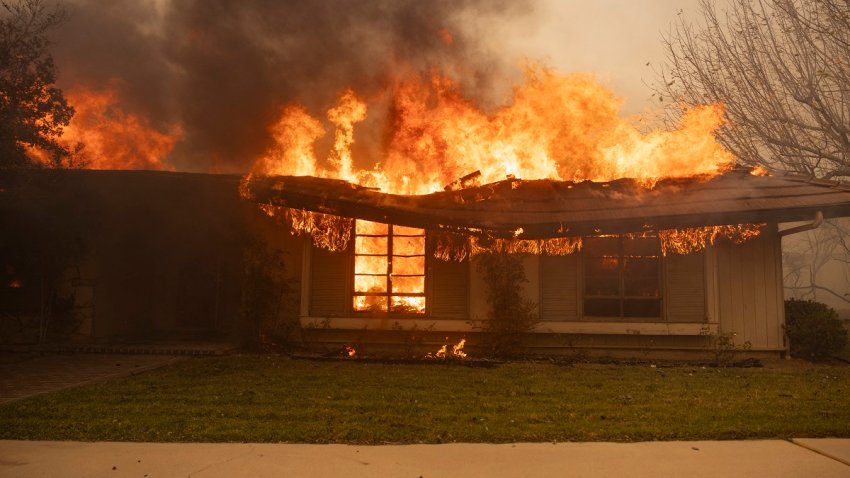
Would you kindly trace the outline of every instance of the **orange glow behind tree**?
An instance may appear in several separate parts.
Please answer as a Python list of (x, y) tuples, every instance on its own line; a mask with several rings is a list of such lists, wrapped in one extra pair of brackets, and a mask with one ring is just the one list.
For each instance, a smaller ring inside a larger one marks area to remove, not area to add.
[[(80, 165), (92, 169), (131, 169), (170, 170), (174, 167), (164, 162), (182, 135), (180, 127), (173, 127), (167, 132), (158, 131), (143, 117), (126, 111), (121, 105), (121, 101), (116, 87), (98, 90), (76, 85), (65, 92), (68, 102), (75, 108), (75, 114), (58, 142), (72, 152), (71, 165)], [(41, 151), (30, 149), (29, 153), (31, 157), (46, 164), (46, 157)]]

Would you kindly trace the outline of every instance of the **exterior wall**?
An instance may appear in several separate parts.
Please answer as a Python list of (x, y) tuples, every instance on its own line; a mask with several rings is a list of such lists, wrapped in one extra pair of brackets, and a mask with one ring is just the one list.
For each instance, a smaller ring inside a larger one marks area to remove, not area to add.
[(581, 318), (581, 296), (580, 255), (576, 254), (561, 256), (542, 257), (540, 261), (540, 281), (541, 285), (540, 304), (540, 321), (545, 322), (575, 322)]
[[(538, 304), (537, 311), (541, 320), (533, 346), (541, 350), (568, 350), (578, 348), (602, 350), (665, 350), (704, 351), (712, 349), (710, 334), (734, 332), (736, 344), (751, 343), (753, 352), (784, 351), (781, 276), (781, 257), (778, 237), (772, 233), (766, 233), (739, 246), (725, 240), (702, 252), (686, 255), (669, 255), (661, 259), (662, 315), (659, 319), (624, 319), (607, 321), (582, 315), (583, 272), (581, 254), (557, 257), (528, 255), (521, 257), (529, 281), (522, 286), (526, 297)], [(310, 246), (312, 260), (305, 261), (305, 272), (311, 274), (310, 289), (303, 292), (313, 306), (308, 310), (302, 309), (302, 325), (335, 329), (383, 331), (404, 330), (425, 330), (455, 333), (474, 332), (474, 321), (486, 320), (490, 308), (486, 300), (486, 285), (476, 269), (476, 259), (463, 263), (446, 263), (430, 258), (428, 265), (428, 314), (414, 317), (361, 315), (350, 312), (350, 255), (346, 253), (331, 254)]]
[[(583, 286), (582, 257), (581, 253), (564, 256), (540, 256), (540, 298), (541, 322), (537, 331), (545, 332), (577, 334), (672, 336), (695, 336), (717, 330), (717, 324), (709, 320), (706, 313), (706, 303), (707, 299), (705, 254), (701, 252), (682, 256), (671, 255), (661, 258), (662, 304), (662, 316), (657, 319), (624, 319), (607, 321), (593, 317), (585, 317), (582, 310), (583, 296)], [(691, 339), (666, 339), (681, 342), (683, 345)]]
[[(487, 301), (487, 289), (483, 279), (477, 271), (477, 259), (472, 259), (470, 266), (471, 285), (470, 294), (471, 294), (470, 301), (471, 306), (470, 311), (470, 317), (474, 320), (486, 320), (489, 313), (490, 307)], [(523, 254), (521, 260), (527, 280), (522, 286), (524, 296), (538, 305), (533, 312), (539, 314), (539, 306), (540, 288), (541, 284), (539, 271), (540, 267), (540, 257), (533, 255)]]
[(428, 312), (425, 316), (400, 316), (385, 314), (375, 316), (352, 311), (352, 261), (350, 252), (329, 252), (304, 242), (301, 300), (301, 325), (309, 329), (321, 328), (382, 330), (387, 331), (406, 329), (430, 329), (444, 331), (473, 331), (469, 321), (472, 308), (476, 307), (473, 300), (478, 295), (470, 261), (456, 262), (429, 259), (426, 266), (426, 301)]
[(734, 333), (735, 344), (751, 343), (753, 350), (785, 350), (784, 331), (784, 303), (781, 261), (781, 244), (774, 224), (769, 231), (739, 246), (724, 241), (711, 248), (710, 255), (716, 273), (713, 278), (715, 294), (709, 303), (710, 314), (718, 319), (721, 331)]
[[(119, 342), (158, 339), (224, 338), (238, 340), (243, 332), (243, 295), (245, 284), (245, 254), (251, 248), (263, 249), (272, 261), (282, 260), (296, 287), (301, 270), (301, 240), (290, 235), (288, 229), (260, 212), (256, 205), (240, 198), (238, 190), (240, 178), (235, 176), (138, 171), (47, 170), (32, 175), (10, 186), (16, 193), (0, 197), (0, 222), (25, 219), (34, 224), (62, 221), (51, 234), (65, 241), (81, 244), (82, 255), (72, 257), (57, 289), (59, 297), (73, 299), (74, 315), (79, 325), (66, 339), (80, 342), (93, 341)], [(10, 292), (26, 294), (38, 285), (32, 281), (25, 281), (24, 286)], [(0, 263), (15, 264), (14, 250), (8, 258), (0, 249)], [(43, 254), (36, 242), (26, 254)], [(19, 344), (34, 341), (32, 335), (20, 338)], [(9, 198), (22, 198), (20, 202), (8, 204)], [(37, 301), (28, 308), (38, 311)]]
[(428, 262), (426, 276), (426, 298), (429, 315), (435, 319), (456, 319), (464, 320), (469, 318), (471, 297), (475, 297), (470, 293), (471, 279), (470, 263), (468, 260), (459, 262), (433, 259)]

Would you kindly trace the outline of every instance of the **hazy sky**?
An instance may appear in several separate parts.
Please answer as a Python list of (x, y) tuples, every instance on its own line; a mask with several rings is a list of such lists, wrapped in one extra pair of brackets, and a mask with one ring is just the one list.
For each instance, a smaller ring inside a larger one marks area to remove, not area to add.
[[(668, 31), (672, 22), (682, 15), (689, 21), (699, 21), (699, 0), (543, 0), (534, 3), (536, 11), (528, 20), (532, 25), (504, 25), (505, 31), (497, 37), (512, 54), (541, 60), (563, 72), (581, 71), (595, 74), (600, 81), (608, 85), (625, 100), (623, 113), (630, 114), (638, 113), (651, 104), (651, 91), (643, 82), (651, 83), (654, 77), (653, 66), (658, 67), (665, 57), (660, 36)], [(523, 30), (523, 34), (512, 34), (513, 29)]]

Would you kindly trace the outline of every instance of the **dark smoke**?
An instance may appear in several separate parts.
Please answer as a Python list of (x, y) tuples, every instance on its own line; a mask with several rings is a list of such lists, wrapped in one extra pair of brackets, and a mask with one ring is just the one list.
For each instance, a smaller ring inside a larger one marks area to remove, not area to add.
[[(410, 68), (424, 71), (433, 66), (463, 70), (461, 85), (474, 97), (485, 97), (506, 63), (484, 46), (483, 34), (466, 27), (471, 20), (485, 18), (498, 23), (526, 13), (527, 7), (516, 1), (342, 0), (287, 1), (273, 0), (112, 0), (77, 0), (67, 6), (71, 17), (56, 37), (55, 57), (60, 69), (60, 84), (67, 87), (79, 83), (95, 87), (119, 84), (123, 106), (143, 116), (164, 131), (172, 124), (182, 124), (185, 134), (168, 161), (179, 170), (244, 172), (271, 143), (266, 127), (276, 119), (282, 106), (297, 100), (318, 116), (333, 103), (342, 88), (349, 86), (366, 95), (377, 92), (395, 74)], [(454, 42), (447, 46), (438, 32), (445, 27), (453, 35)]]

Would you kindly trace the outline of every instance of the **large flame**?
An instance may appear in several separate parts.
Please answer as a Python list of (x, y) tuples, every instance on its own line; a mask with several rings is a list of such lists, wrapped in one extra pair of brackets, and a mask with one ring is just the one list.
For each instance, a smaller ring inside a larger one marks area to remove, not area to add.
[(620, 98), (585, 74), (564, 75), (540, 66), (527, 67), (524, 82), (514, 88), (512, 101), (491, 113), (485, 112), (461, 94), (457, 84), (439, 73), (433, 73), (430, 78), (413, 77), (396, 81), (391, 88), (392, 104), (384, 154), (368, 167), (355, 168), (351, 152), (355, 125), (367, 117), (366, 103), (351, 90), (342, 91), (336, 106), (328, 110), (328, 118), (335, 127), (334, 143), (328, 158), (316, 158), (314, 143), (326, 133), (320, 121), (298, 106), (284, 107), (279, 121), (271, 128), (277, 144), (252, 168), (255, 173), (268, 174), (308, 175), (339, 178), (398, 194), (424, 194), (440, 190), (446, 185), (471, 172), (481, 171), (480, 182), (495, 182), (509, 176), (525, 179), (587, 180), (604, 181), (622, 178), (634, 178), (649, 186), (662, 177), (684, 177), (721, 173), (733, 165), (735, 158), (716, 141), (714, 133), (723, 124), (724, 110), (721, 104), (701, 106), (685, 111), (678, 129), (642, 132), (630, 121), (619, 116)]
[[(327, 119), (333, 127), (333, 143), (326, 158), (317, 157), (316, 143), (329, 133), (321, 121), (296, 104), (283, 108), (279, 119), (270, 129), (276, 144), (255, 163), (251, 174), (305, 175), (342, 179), (395, 194), (422, 194), (498, 181), (506, 178), (605, 181), (630, 177), (651, 188), (661, 178), (719, 175), (733, 166), (735, 158), (718, 143), (714, 135), (725, 119), (722, 104), (698, 106), (684, 111), (678, 129), (643, 132), (633, 122), (618, 116), (621, 100), (586, 74), (563, 75), (537, 64), (526, 68), (524, 82), (516, 86), (507, 105), (487, 113), (462, 94), (457, 84), (439, 72), (397, 79), (387, 90), (391, 97), (382, 155), (359, 169), (352, 153), (356, 125), (367, 118), (367, 103), (350, 88), (341, 92), (336, 105), (327, 111)], [(354, 309), (358, 310), (423, 311), (425, 298), (407, 295), (422, 292), (424, 237), (415, 261), (397, 256), (391, 245), (392, 226), (356, 221)], [(581, 250), (581, 237), (558, 237), (542, 240), (486, 239), (451, 233), (433, 233), (433, 255), (442, 260), (460, 260), (486, 252), (525, 253), (563, 255)], [(739, 243), (759, 234), (759, 225), (732, 225), (656, 232), (664, 254), (696, 252), (722, 236)], [(317, 246), (341, 251), (348, 246), (355, 221), (306, 211), (285, 211), (294, 231), (311, 234)]]
[(355, 227), (354, 270), (354, 288), (353, 309), (359, 311), (416, 313), (425, 312), (425, 230), (358, 220)]
[[(117, 87), (113, 86), (105, 89), (94, 89), (78, 85), (65, 91), (67, 102), (75, 108), (75, 114), (58, 142), (72, 153), (71, 161), (92, 169), (134, 169), (173, 170), (165, 161), (175, 144), (183, 136), (180, 127), (172, 127), (165, 133), (153, 127), (147, 119), (123, 109)], [(36, 150), (29, 150), (30, 156), (39, 161), (47, 163), (47, 157), (43, 152)]]

